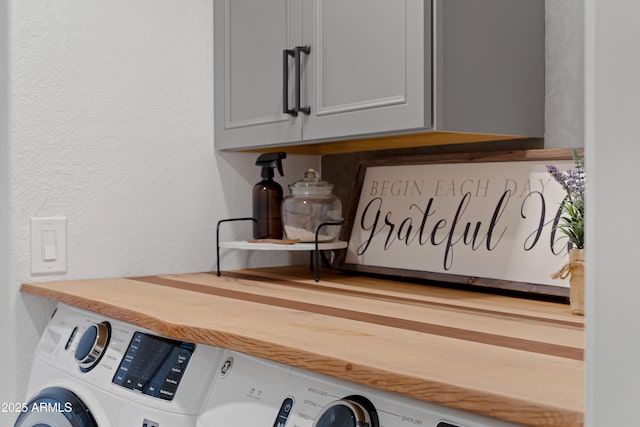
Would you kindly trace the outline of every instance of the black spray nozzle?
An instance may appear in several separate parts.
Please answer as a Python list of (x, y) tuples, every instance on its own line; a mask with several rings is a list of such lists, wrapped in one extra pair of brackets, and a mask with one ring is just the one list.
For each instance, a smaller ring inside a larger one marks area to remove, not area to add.
[(255, 164), (262, 168), (261, 174), (262, 178), (272, 178), (274, 175), (273, 168), (277, 168), (280, 176), (284, 176), (283, 171), (282, 164), (281, 160), (287, 157), (285, 152), (277, 152), (271, 153), (261, 154), (257, 159)]

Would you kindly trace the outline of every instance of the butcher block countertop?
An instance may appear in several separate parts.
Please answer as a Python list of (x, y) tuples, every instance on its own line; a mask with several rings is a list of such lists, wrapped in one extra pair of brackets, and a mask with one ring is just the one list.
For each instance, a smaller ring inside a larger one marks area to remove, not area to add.
[(206, 273), (23, 284), (21, 291), (72, 305), (146, 328), (172, 338), (223, 347), (412, 397), (520, 424), (535, 426), (583, 426), (583, 318), (569, 314), (569, 305), (352, 275), (324, 270), (317, 284), (308, 269), (302, 266), (226, 271), (219, 277), (212, 273)]

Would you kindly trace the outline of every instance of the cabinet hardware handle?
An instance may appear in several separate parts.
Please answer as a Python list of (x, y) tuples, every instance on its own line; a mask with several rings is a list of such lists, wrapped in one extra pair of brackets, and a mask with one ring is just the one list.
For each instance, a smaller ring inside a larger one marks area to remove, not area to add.
[(295, 70), (296, 76), (295, 87), (296, 111), (300, 112), (306, 115), (310, 115), (311, 109), (309, 105), (301, 106), (301, 53), (309, 55), (311, 49), (309, 44), (304, 46), (299, 46), (295, 47), (295, 52), (294, 56), (295, 60)]
[[(297, 115), (297, 109), (289, 109), (288, 102), (289, 95), (288, 90), (289, 77), (288, 66), (288, 59), (290, 55), (295, 58), (296, 54), (295, 50), (285, 49), (283, 51), (283, 113), (288, 114), (294, 117), (298, 116)], [(299, 90), (299, 84), (296, 84), (296, 89)], [(297, 70), (296, 68), (296, 73), (298, 73)]]

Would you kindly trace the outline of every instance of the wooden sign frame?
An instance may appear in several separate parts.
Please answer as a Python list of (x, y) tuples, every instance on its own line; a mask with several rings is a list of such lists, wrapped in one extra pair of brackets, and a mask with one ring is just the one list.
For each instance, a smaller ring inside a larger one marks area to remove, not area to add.
[(360, 163), (341, 238), (349, 242), (348, 249), (337, 256), (336, 266), (342, 270), (470, 285), (558, 297), (568, 297), (568, 281), (551, 280), (551, 276), (568, 260), (566, 241), (553, 229), (559, 218), (564, 191), (546, 171), (546, 164), (553, 164), (564, 170), (574, 168), (570, 149), (542, 149), (537, 150), (431, 155), (391, 158)]

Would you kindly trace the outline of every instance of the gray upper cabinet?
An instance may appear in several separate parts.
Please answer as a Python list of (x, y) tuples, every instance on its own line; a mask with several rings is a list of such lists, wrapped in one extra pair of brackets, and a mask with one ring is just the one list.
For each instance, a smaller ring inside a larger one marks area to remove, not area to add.
[(528, 136), (544, 136), (544, 0), (272, 0), (267, 2), (251, 0), (214, 0), (215, 144), (217, 149), (239, 149), (318, 142), (376, 135), (441, 131)]
[[(297, 1), (214, 0), (214, 99), (216, 148), (227, 149), (282, 143), (299, 142), (302, 137), (302, 122), (283, 112), (283, 64), (282, 57), (283, 49), (302, 44), (302, 3)], [(293, 78), (289, 78), (288, 87), (289, 93), (293, 94)], [(289, 60), (290, 66), (293, 77), (293, 62)]]
[(430, 92), (430, 85), (424, 86), (429, 80), (430, 67), (425, 67), (425, 48), (430, 49), (430, 36), (424, 29), (427, 2), (412, 0), (318, 0), (305, 2), (303, 26), (304, 42), (310, 44), (311, 50), (303, 74), (303, 85), (311, 113), (303, 118), (303, 139), (308, 140), (347, 137), (399, 129), (422, 128), (430, 115), (424, 108), (425, 89)]

